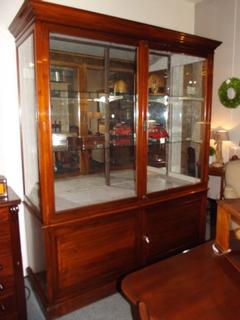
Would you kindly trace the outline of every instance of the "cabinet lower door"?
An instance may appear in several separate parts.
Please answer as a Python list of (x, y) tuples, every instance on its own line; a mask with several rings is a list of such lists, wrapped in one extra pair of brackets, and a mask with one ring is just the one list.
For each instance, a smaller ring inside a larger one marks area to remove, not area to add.
[(196, 245), (200, 238), (200, 223), (202, 207), (202, 197), (199, 196), (191, 198), (185, 198), (177, 199), (161, 203), (157, 205), (146, 208), (144, 214), (144, 234), (143, 238), (144, 244), (144, 254), (146, 263), (153, 262), (162, 258), (170, 255), (182, 249)]
[(77, 223), (51, 231), (51, 235), (54, 244), (52, 262), (56, 266), (54, 274), (54, 278), (55, 297), (60, 297), (69, 294), (85, 292), (95, 288), (117, 280), (119, 276), (134, 269), (138, 263), (139, 257), (137, 247), (138, 239), (137, 232), (139, 215), (135, 212), (126, 212), (119, 214), (106, 217), (101, 217), (92, 219), (83, 223)]

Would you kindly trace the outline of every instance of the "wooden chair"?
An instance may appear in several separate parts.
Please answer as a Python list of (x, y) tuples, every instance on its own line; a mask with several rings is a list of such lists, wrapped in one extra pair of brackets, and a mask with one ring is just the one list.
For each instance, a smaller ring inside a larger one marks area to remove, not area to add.
[(230, 199), (239, 198), (240, 196), (240, 178), (239, 180), (240, 174), (240, 159), (236, 160), (230, 161), (225, 165), (225, 180), (224, 195), (224, 199)]
[(139, 301), (137, 305), (139, 317), (140, 320), (150, 320), (150, 317), (148, 309), (146, 303), (143, 301)]

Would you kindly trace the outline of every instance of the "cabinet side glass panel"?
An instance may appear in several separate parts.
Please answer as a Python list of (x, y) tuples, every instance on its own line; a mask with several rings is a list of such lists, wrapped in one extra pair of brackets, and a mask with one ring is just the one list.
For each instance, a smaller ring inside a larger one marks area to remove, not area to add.
[(33, 35), (32, 35), (24, 41), (18, 48), (19, 73), (19, 77), (21, 121), (22, 154), (23, 158), (24, 184), (24, 188), (25, 196), (39, 209), (39, 171), (38, 166), (37, 121), (36, 91), (35, 88), (35, 67), (34, 62), (33, 39)]
[(56, 211), (59, 211), (122, 199), (136, 196), (135, 179), (135, 88), (136, 48), (115, 45), (104, 42), (99, 42), (56, 34), (50, 34), (50, 54), (51, 62), (50, 66), (51, 82), (51, 107), (53, 162)]
[(151, 51), (149, 57), (149, 76), (148, 85), (149, 89), (148, 102), (148, 157), (147, 180), (147, 192), (150, 193), (193, 184), (200, 182), (202, 176), (203, 158), (204, 120), (204, 90), (206, 65), (204, 59), (196, 57), (179, 54), (166, 53)]

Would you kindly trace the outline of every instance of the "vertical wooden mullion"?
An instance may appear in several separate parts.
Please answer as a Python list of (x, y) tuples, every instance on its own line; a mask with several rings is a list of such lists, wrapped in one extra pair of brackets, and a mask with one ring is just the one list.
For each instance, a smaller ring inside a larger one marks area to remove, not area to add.
[(90, 168), (89, 149), (88, 151), (85, 147), (85, 143), (86, 139), (88, 136), (88, 98), (87, 77), (87, 67), (86, 63), (83, 63), (79, 68), (79, 83), (80, 101), (79, 108), (80, 108), (79, 112), (80, 118), (80, 135), (82, 139), (83, 143), (82, 149), (80, 152), (80, 170), (81, 174), (85, 174), (83, 175), (89, 174)]
[[(168, 97), (167, 112), (167, 124), (166, 128), (168, 133), (168, 135), (170, 138), (170, 127), (172, 130), (171, 120), (172, 122), (171, 111), (170, 97), (171, 95), (171, 80), (170, 82), (171, 74), (171, 57), (172, 56), (168, 55), (168, 63), (167, 70), (168, 74), (167, 75), (166, 88), (167, 88), (166, 92)], [(165, 147), (165, 153), (166, 171), (166, 177), (167, 175), (168, 177), (170, 164), (169, 165), (170, 158), (171, 160), (170, 153), (171, 149), (169, 145), (169, 138), (167, 138), (166, 140)]]
[[(50, 65), (49, 54), (49, 32), (47, 26), (43, 23), (36, 23), (35, 28), (35, 50), (36, 72), (36, 88), (41, 88), (41, 90), (36, 90), (38, 111), (38, 134), (39, 156), (40, 186), (40, 193), (42, 209), (43, 223), (44, 227), (50, 224), (54, 216), (55, 212), (54, 185), (53, 160), (52, 140), (51, 121), (50, 90), (50, 84), (49, 69)], [(48, 290), (47, 296), (48, 302), (50, 305), (54, 299), (53, 294), (54, 289), (52, 263), (52, 251), (47, 249), (46, 254), (47, 286)], [(44, 239), (46, 247), (49, 248), (49, 240), (46, 232), (44, 232)]]
[(204, 183), (206, 187), (208, 183), (208, 178), (209, 148), (210, 142), (211, 120), (211, 112), (212, 96), (213, 74), (213, 55), (212, 53), (208, 55), (208, 58), (206, 62), (206, 72), (205, 89), (206, 87), (205, 95), (204, 116), (204, 121), (203, 144), (205, 147), (205, 151), (203, 155), (202, 163), (206, 164), (203, 168), (203, 173), (202, 171), (203, 176), (202, 178)]
[(38, 109), (38, 145), (39, 151), (40, 193), (43, 216), (43, 223), (48, 225), (55, 211), (54, 190), (53, 160), (51, 137), (51, 108), (49, 98), (50, 100), (49, 69), (50, 64), (49, 57), (49, 34), (46, 26), (42, 23), (36, 23), (35, 30), (35, 50), (36, 72), (36, 88), (41, 88), (41, 90), (36, 89), (36, 101)]
[(109, 94), (109, 88), (108, 84), (109, 72), (109, 47), (106, 47), (104, 51), (104, 82), (105, 102), (105, 146), (104, 150), (105, 154), (105, 181), (106, 185), (110, 185), (110, 136), (109, 129), (110, 131), (109, 121), (110, 115)]
[(144, 40), (139, 43), (137, 58), (137, 115), (138, 113), (137, 126), (136, 153), (137, 157), (136, 162), (136, 178), (137, 196), (141, 199), (146, 197), (147, 187), (147, 153), (148, 148), (147, 143), (147, 130), (146, 125), (147, 121), (148, 93), (148, 45)]

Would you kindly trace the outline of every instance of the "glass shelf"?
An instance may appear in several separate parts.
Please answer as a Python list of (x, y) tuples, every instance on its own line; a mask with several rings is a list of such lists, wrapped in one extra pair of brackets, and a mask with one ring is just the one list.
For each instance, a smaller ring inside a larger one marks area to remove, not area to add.
[[(204, 59), (194, 59), (190, 56), (185, 56), (183, 60), (179, 54), (166, 56), (159, 51), (152, 51), (149, 55), (149, 74), (148, 115), (148, 146), (147, 189), (148, 193), (161, 191), (173, 182), (171, 179), (177, 179), (173, 184), (185, 185), (193, 183), (197, 183), (201, 181), (201, 166), (198, 165), (203, 146), (203, 120), (202, 122), (204, 103), (204, 75), (203, 71), (205, 67), (204, 63)], [(152, 181), (153, 177), (156, 182), (153, 189)], [(164, 183), (168, 181), (167, 185)]]
[[(114, 199), (121, 199), (129, 196), (129, 193), (136, 194), (134, 174), (135, 162), (135, 117), (136, 103), (135, 94), (136, 86), (135, 82), (136, 76), (136, 48), (113, 47), (105, 43), (101, 44), (92, 42), (82, 42), (77, 39), (78, 47), (77, 57), (81, 56), (81, 64), (62, 65), (62, 52), (58, 50), (60, 41), (62, 47), (68, 46), (71, 42), (75, 43), (73, 39), (69, 40), (55, 34), (50, 41), (52, 63), (50, 67), (51, 75), (51, 113), (52, 127), (53, 163), (54, 176), (57, 180), (57, 186), (67, 186), (68, 182), (65, 177), (75, 172), (79, 177), (78, 181), (85, 180), (91, 190), (95, 190), (100, 185), (105, 185), (107, 192), (114, 194)], [(125, 169), (129, 187), (125, 193), (126, 184), (122, 180), (121, 187), (115, 187), (122, 174)], [(58, 146), (54, 143), (56, 136), (62, 136), (62, 145)], [(55, 200), (62, 196), (55, 184)], [(97, 56), (86, 55), (86, 51), (91, 52), (97, 52)], [(85, 205), (77, 201), (77, 206)], [(114, 173), (119, 171), (119, 175)]]
[[(126, 54), (126, 67), (123, 60), (117, 60), (111, 57), (111, 50), (98, 44), (99, 59), (101, 59), (101, 66), (88, 68), (69, 67), (57, 65), (55, 58), (51, 70), (52, 77), (51, 88), (51, 96), (53, 133), (66, 132), (65, 146), (61, 151), (54, 146), (54, 158), (61, 171), (61, 163), (66, 170), (73, 167), (82, 175), (89, 175), (99, 172), (107, 172), (106, 176), (110, 176), (110, 170), (134, 169), (136, 166), (135, 162), (136, 142), (135, 126), (136, 106), (135, 87), (135, 51), (119, 49), (118, 57)], [(202, 122), (204, 103), (204, 78), (202, 70), (204, 69), (204, 59), (189, 56), (185, 56), (183, 60), (181, 54), (168, 55), (159, 51), (149, 52), (149, 64), (147, 126), (147, 192), (153, 192), (152, 178), (158, 180), (159, 175), (168, 181), (170, 176), (182, 180), (184, 185), (189, 182), (198, 181), (201, 174), (197, 166), (203, 145), (202, 140)], [(109, 50), (109, 68), (104, 68), (106, 50)], [(88, 45), (90, 51), (94, 50), (95, 43), (83, 44), (83, 48)], [(154, 191), (163, 190), (156, 184)], [(114, 71), (111, 66), (111, 59), (114, 59)], [(87, 56), (85, 61), (90, 61), (91, 57)], [(81, 59), (85, 59), (83, 51)], [(94, 64), (97, 58), (93, 57)], [(65, 40), (61, 39), (63, 45)], [(194, 83), (195, 88), (190, 84)], [(81, 92), (80, 88), (85, 88)], [(71, 136), (72, 132), (76, 136)]]
[(174, 102), (171, 100), (176, 100), (174, 99), (181, 101), (199, 101), (203, 102), (204, 100), (204, 98), (203, 97), (191, 96), (170, 96), (169, 98), (170, 102)]

